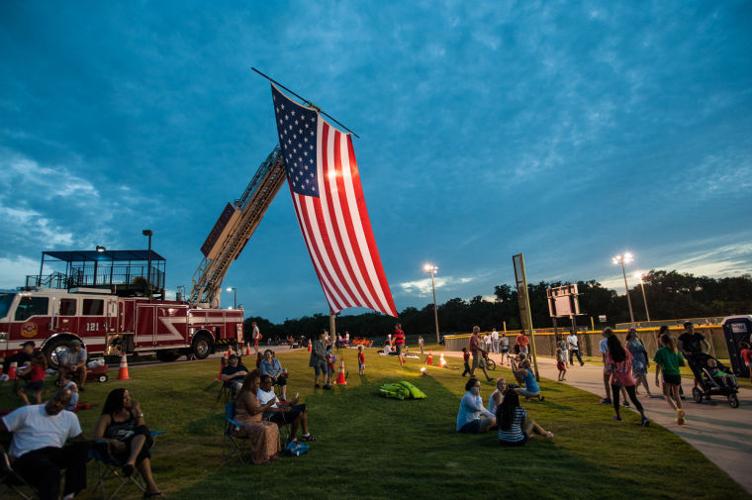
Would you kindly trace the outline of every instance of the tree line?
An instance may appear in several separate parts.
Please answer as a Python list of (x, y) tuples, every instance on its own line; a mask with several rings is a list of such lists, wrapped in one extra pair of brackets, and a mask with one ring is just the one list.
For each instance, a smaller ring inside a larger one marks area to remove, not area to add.
[[(668, 320), (678, 318), (719, 316), (752, 313), (752, 275), (746, 274), (737, 277), (715, 278), (662, 270), (652, 270), (644, 276), (644, 287), (650, 314), (652, 320)], [(503, 284), (494, 286), (494, 301), (484, 300), (480, 295), (467, 300), (457, 297), (437, 306), (441, 335), (469, 331), (473, 325), (479, 325), (482, 330), (500, 329), (505, 321), (508, 329), (520, 329), (518, 294), (514, 286)], [(404, 330), (411, 335), (420, 334), (432, 339), (435, 331), (434, 325), (433, 304), (429, 303), (422, 308), (408, 307), (400, 311), (399, 320), (377, 313), (337, 316), (337, 328), (339, 332), (349, 331), (353, 337), (382, 337), (393, 331), (396, 322), (401, 322)], [(597, 280), (578, 281), (580, 310), (583, 315), (577, 319), (578, 325), (589, 325), (591, 316), (597, 322), (599, 316), (605, 315), (609, 325), (630, 321), (626, 295), (618, 295), (616, 291), (603, 287)], [(312, 336), (329, 327), (329, 315), (317, 314), (275, 323), (261, 317), (250, 317), (245, 320), (245, 331), (250, 331), (250, 322), (256, 321), (265, 337)], [(528, 285), (534, 327), (541, 328), (553, 326), (548, 310), (546, 289), (570, 283), (555, 281), (543, 281)], [(629, 290), (636, 322), (646, 320), (642, 291), (638, 284)]]

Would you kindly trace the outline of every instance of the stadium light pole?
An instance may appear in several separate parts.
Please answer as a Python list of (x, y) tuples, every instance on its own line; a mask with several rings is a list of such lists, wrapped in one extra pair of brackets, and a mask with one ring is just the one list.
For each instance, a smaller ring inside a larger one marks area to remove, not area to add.
[(644, 284), (644, 278), (645, 272), (639, 271), (634, 273), (634, 277), (639, 281), (641, 289), (647, 322), (651, 322), (649, 311)]
[(625, 252), (612, 258), (613, 264), (617, 265), (621, 265), (623, 276), (629, 311), (630, 317), (630, 322), (634, 325), (635, 322), (632, 304), (631, 301), (625, 268), (626, 264), (633, 262), (634, 258), (633, 254), (629, 252)]
[(436, 339), (437, 343), (440, 343), (440, 337), (438, 317), (436, 296), (435, 285), (435, 275), (438, 270), (438, 267), (432, 264), (426, 263), (423, 268), (425, 272), (430, 273), (431, 277), (433, 300)]
[(233, 300), (233, 309), (237, 309), (237, 288), (235, 287), (227, 287), (226, 290), (229, 293), (234, 293)]
[(151, 301), (152, 297), (151, 270), (151, 252), (153, 231), (149, 229), (142, 230), (142, 234), (148, 238), (147, 264), (147, 282), (149, 298)]

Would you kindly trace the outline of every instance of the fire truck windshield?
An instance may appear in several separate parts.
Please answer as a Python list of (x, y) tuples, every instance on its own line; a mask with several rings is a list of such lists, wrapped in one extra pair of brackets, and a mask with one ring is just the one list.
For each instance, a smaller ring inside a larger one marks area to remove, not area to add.
[(14, 293), (0, 292), (0, 319), (6, 316), (8, 312), (14, 297), (16, 294)]

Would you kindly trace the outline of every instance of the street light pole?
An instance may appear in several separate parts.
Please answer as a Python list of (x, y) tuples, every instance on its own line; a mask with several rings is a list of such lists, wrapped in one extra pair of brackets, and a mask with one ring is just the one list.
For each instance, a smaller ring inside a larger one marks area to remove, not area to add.
[(644, 285), (643, 274), (641, 273), (636, 273), (635, 276), (639, 281), (643, 298), (644, 305), (647, 322), (651, 321), (649, 313), (648, 305)]
[(152, 298), (151, 268), (152, 266), (151, 259), (151, 255), (152, 241), (153, 231), (149, 229), (143, 229), (142, 234), (148, 238), (147, 266), (147, 278), (148, 294), (150, 301)]
[(630, 252), (625, 252), (625, 253), (615, 256), (612, 260), (614, 264), (620, 264), (622, 269), (626, 295), (627, 299), (629, 312), (630, 316), (630, 322), (634, 325), (635, 322), (633, 309), (629, 293), (629, 289), (626, 275), (625, 264), (629, 263), (633, 261), (633, 256)]
[(433, 303), (435, 326), (436, 342), (440, 344), (440, 337), (438, 317), (437, 306), (436, 294), (435, 287), (435, 275), (438, 270), (437, 266), (429, 264), (424, 265), (424, 271), (431, 273), (431, 279), (433, 299)]

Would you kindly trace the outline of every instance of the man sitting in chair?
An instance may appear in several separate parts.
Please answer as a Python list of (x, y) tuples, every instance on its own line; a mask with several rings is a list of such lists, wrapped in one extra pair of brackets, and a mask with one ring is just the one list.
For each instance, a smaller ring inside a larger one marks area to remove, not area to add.
[[(71, 390), (60, 388), (50, 400), (43, 404), (24, 406), (15, 410), (0, 420), (0, 431), (13, 433), (10, 451), (13, 469), (31, 486), (37, 490), (41, 499), (59, 499), (61, 470), (65, 468), (65, 482), (64, 499), (71, 499), (86, 487), (86, 463), (88, 459), (89, 443), (84, 441), (78, 417), (73, 413), (64, 409), (71, 397)], [(75, 441), (66, 445), (67, 440)]]
[(60, 379), (64, 378), (73, 380), (77, 383), (79, 391), (83, 391), (87, 375), (87, 353), (80, 341), (75, 341), (71, 345), (72, 349), (66, 352), (62, 353), (59, 359), (59, 365), (58, 369), (60, 373)]
[(238, 393), (242, 385), (244, 377), (249, 373), (247, 369), (240, 361), (239, 357), (233, 353), (228, 360), (228, 365), (222, 369), (222, 376), (221, 376), (224, 386), (230, 388), (233, 395)]
[(302, 427), (303, 434), (301, 439), (305, 441), (313, 441), (316, 439), (309, 433), (308, 424), (308, 416), (305, 404), (298, 404), (299, 398), (298, 393), (293, 400), (289, 402), (281, 402), (277, 397), (274, 390), (272, 377), (265, 375), (261, 377), (261, 383), (257, 393), (257, 397), (261, 405), (265, 405), (271, 402), (275, 404), (265, 412), (264, 418), (269, 421), (275, 423), (279, 426), (291, 425), (290, 441), (297, 441), (297, 430), (299, 426)]

